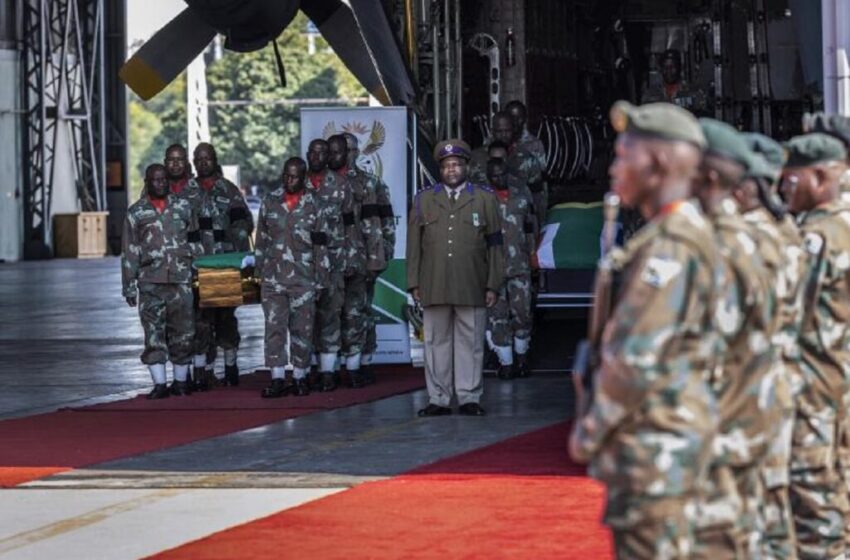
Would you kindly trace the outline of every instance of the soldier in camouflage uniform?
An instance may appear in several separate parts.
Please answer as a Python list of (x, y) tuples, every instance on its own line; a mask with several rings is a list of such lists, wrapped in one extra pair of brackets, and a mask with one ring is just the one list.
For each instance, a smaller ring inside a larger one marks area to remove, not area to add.
[[(328, 168), (329, 150), (328, 142), (322, 139), (314, 139), (309, 145), (307, 159), (309, 171), (307, 189), (314, 195), (328, 234), (328, 246), (331, 268), (331, 272), (318, 297), (316, 310), (315, 347), (319, 354), (319, 373), (310, 375), (311, 390), (334, 391), (338, 385), (334, 372), (341, 345), (341, 314), (344, 302), (344, 277), (347, 267), (346, 245), (351, 241), (351, 230), (354, 226), (353, 201), (348, 181)], [(345, 151), (345, 139), (335, 140), (336, 148)]]
[[(263, 398), (276, 398), (291, 394), (302, 396), (310, 394), (306, 376), (310, 366), (315, 318), (315, 303), (318, 287), (326, 284), (330, 266), (327, 250), (327, 237), (314, 194), (305, 190), (306, 163), (301, 158), (291, 158), (284, 165), (282, 179), (283, 185), (265, 196), (259, 213), (255, 259), (255, 274), (261, 285), (263, 310), (265, 315), (265, 363), (271, 370), (272, 382), (262, 393)], [(285, 367), (290, 358), (287, 354), (287, 333), (294, 371), (289, 375), (285, 375)]]
[[(232, 183), (219, 174), (219, 167), (214, 146), (202, 142), (196, 148), (194, 154), (194, 165), (198, 175), (190, 179), (179, 195), (190, 201), (198, 213), (204, 255), (250, 251), (253, 218), (239, 189)], [(214, 380), (211, 369), (208, 365), (208, 356), (215, 356), (215, 348), (219, 346), (224, 350), (225, 370), (225, 383), (235, 386), (239, 381), (237, 356), (240, 339), (235, 308), (197, 309), (196, 316), (195, 354), (194, 360), (195, 380), (202, 388)]]
[[(386, 269), (393, 257), (395, 241), (395, 218), (390, 199), (389, 188), (380, 178), (357, 167), (356, 163), (359, 152), (358, 140), (353, 134), (347, 133), (343, 135), (346, 142), (346, 155), (345, 166), (338, 171), (348, 179), (353, 198), (354, 226), (350, 234), (360, 241), (348, 245), (348, 268), (350, 272), (345, 279), (345, 297), (342, 316), (342, 347), (352, 388), (358, 388), (374, 382), (374, 376), (371, 370), (371, 358), (377, 347), (374, 316), (371, 307), (377, 277)], [(337, 163), (329, 160), (329, 167), (333, 168)]]
[(545, 149), (541, 140), (527, 130), (527, 109), (520, 101), (514, 100), (506, 105), (505, 109), (512, 118), (514, 131), (514, 140), (512, 156), (520, 161), (518, 168), (533, 197), (534, 210), (538, 223), (538, 230), (545, 224), (548, 207), (548, 187), (545, 180), (544, 173), (547, 166)]
[(731, 125), (711, 119), (701, 119), (700, 123), (707, 141), (696, 192), (703, 208), (715, 228), (717, 245), (728, 269), (737, 299), (735, 313), (724, 317), (723, 333), (727, 344), (726, 360), (710, 375), (710, 385), (717, 398), (720, 426), (714, 444), (714, 456), (709, 474), (707, 494), (699, 509), (694, 558), (756, 558), (761, 552), (761, 535), (759, 530), (760, 482), (760, 467), (766, 455), (771, 433), (779, 423), (781, 410), (777, 407), (774, 381), (778, 357), (771, 343), (776, 324), (774, 318), (775, 301), (770, 270), (764, 261), (764, 254), (778, 267), (779, 253), (769, 253), (770, 246), (758, 246), (756, 229), (745, 221), (732, 194), (749, 168), (752, 154), (744, 138)]
[[(816, 113), (812, 115), (807, 114), (804, 118), (804, 132), (819, 132), (828, 134), (840, 140), (850, 154), (850, 117), (839, 115), (827, 115), (823, 113)], [(844, 203), (850, 204), (850, 173), (845, 173), (841, 182), (841, 198)], [(844, 468), (847, 470), (847, 475), (850, 475), (850, 465)]]
[(773, 345), (779, 358), (773, 379), (777, 400), (776, 404), (780, 417), (761, 468), (762, 502), (759, 519), (763, 545), (762, 557), (780, 560), (796, 559), (796, 541), (788, 493), (792, 435), (795, 412), (795, 397), (801, 390), (800, 352), (798, 342), (802, 305), (802, 278), (809, 265), (797, 227), (780, 203), (776, 192), (785, 158), (783, 147), (771, 139), (759, 134), (746, 134), (745, 138), (752, 152), (750, 166), (745, 179), (736, 190), (735, 195), (741, 206), (746, 221), (755, 227), (759, 249), (771, 272), (772, 284), (777, 300), (773, 341)]
[(170, 360), (174, 368), (174, 383), (170, 391), (177, 395), (189, 395), (187, 379), (192, 353), (194, 330), (191, 262), (199, 248), (197, 241), (199, 237), (197, 217), (188, 201), (170, 194), (165, 167), (155, 164), (148, 167), (145, 174), (145, 194), (129, 208), (124, 224), (122, 268), (123, 295), (131, 307), (138, 306), (145, 337), (145, 348), (140, 360), (149, 367), (154, 386), (147, 398), (156, 399), (169, 397), (169, 390), (166, 384), (166, 362)]
[(181, 195), (189, 183), (192, 177), (186, 148), (180, 144), (173, 144), (167, 148), (165, 152), (164, 163), (168, 177), (170, 192), (175, 195)]
[(503, 380), (528, 376), (527, 354), (530, 346), (532, 320), (531, 299), (531, 256), (534, 249), (533, 221), (531, 204), (518, 190), (509, 188), (507, 166), (503, 159), (492, 159), (487, 166), (488, 181), (498, 198), (502, 224), (504, 280), (496, 304), (488, 309), (488, 328), (487, 339), (491, 349), (497, 354), (500, 364), (498, 375)]
[(714, 245), (714, 230), (695, 202), (688, 199), (705, 139), (697, 120), (683, 109), (665, 103), (636, 107), (621, 101), (612, 108), (612, 124), (620, 134), (611, 171), (612, 187), (626, 206), (639, 208), (649, 223), (621, 249), (609, 252), (610, 266), (623, 279), (602, 336), (598, 367), (593, 373), (593, 394), (586, 393), (583, 379), (574, 378), (579, 411), (569, 443), (570, 455), (579, 462), (590, 462), (590, 474), (608, 486), (604, 520), (611, 529), (618, 559), (689, 559), (693, 548), (693, 525), (711, 457), (711, 444), (717, 428), (717, 406), (707, 381), (724, 349), (719, 327), (734, 301), (720, 301), (728, 292), (722, 260)]
[(848, 513), (848, 497), (840, 466), (846, 450), (847, 403), (850, 374), (850, 209), (840, 202), (840, 181), (847, 168), (847, 152), (840, 141), (824, 134), (817, 133), (794, 138), (785, 145), (789, 157), (782, 178), (784, 190), (790, 194), (789, 209), (796, 214), (805, 214), (800, 224), (804, 247), (813, 262), (804, 281), (804, 314), (799, 341), (804, 385), (797, 402), (797, 412), (793, 430), (790, 495), (798, 543), (798, 556), (801, 560), (844, 557), (846, 517)]

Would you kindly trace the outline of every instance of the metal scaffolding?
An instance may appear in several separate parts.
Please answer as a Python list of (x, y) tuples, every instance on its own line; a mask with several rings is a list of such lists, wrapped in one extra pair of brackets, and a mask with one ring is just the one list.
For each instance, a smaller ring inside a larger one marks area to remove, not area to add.
[[(23, 33), (24, 117), (24, 159), (26, 166), (24, 177), (24, 258), (38, 258), (49, 256), (50, 234), (50, 213), (54, 182), (57, 172), (71, 172), (82, 211), (100, 211), (106, 208), (105, 178), (104, 41), (104, 0), (22, 0)], [(57, 169), (56, 158), (60, 134), (67, 135), (71, 165), (69, 169)]]

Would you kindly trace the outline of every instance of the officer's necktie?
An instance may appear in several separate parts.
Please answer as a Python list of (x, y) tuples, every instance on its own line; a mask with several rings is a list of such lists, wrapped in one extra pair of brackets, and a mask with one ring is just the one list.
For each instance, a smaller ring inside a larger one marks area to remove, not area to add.
[(450, 203), (453, 208), (455, 204), (457, 199), (457, 194), (458, 194), (456, 190), (451, 190), (450, 193)]

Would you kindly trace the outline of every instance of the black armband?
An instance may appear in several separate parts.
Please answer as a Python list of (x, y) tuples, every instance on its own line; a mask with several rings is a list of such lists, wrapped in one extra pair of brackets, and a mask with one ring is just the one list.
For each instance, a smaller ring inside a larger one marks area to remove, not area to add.
[(215, 243), (216, 242), (224, 242), (226, 239), (226, 232), (223, 230), (215, 229), (217, 230), (213, 230), (213, 235)]
[(503, 240), (502, 231), (484, 235), (488, 247), (502, 246)]
[(350, 226), (355, 224), (355, 216), (353, 212), (347, 212), (342, 215), (343, 220), (343, 224), (346, 226)]
[(310, 235), (311, 235), (311, 240), (314, 245), (327, 245), (328, 241), (328, 237), (326, 233), (322, 232), (313, 231)]
[(365, 220), (381, 216), (380, 212), (381, 208), (378, 204), (365, 204), (367, 205), (362, 205), (360, 214), (361, 220)]
[(188, 242), (193, 243), (197, 243), (201, 241), (201, 234), (199, 230), (188, 231), (187, 238)]
[(531, 222), (524, 222), (524, 233), (529, 234), (533, 234), (534, 232), (534, 224)]
[(395, 217), (394, 211), (392, 205), (386, 204), (379, 206), (379, 214), (382, 219), (391, 218)]
[(544, 183), (543, 181), (539, 181), (534, 183), (529, 183), (528, 186), (529, 190), (533, 193), (539, 193), (543, 191), (544, 187)]
[(200, 217), (198, 221), (199, 223), (199, 228), (202, 230), (213, 230), (213, 221), (211, 217)]
[(229, 210), (229, 218), (231, 222), (243, 220), (250, 220), (251, 216), (250, 212), (246, 208), (242, 207), (236, 207)]

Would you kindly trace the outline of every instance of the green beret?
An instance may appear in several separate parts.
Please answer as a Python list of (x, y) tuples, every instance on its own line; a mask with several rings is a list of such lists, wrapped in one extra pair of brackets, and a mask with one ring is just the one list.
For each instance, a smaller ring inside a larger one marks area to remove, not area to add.
[(747, 172), (747, 176), (751, 178), (763, 178), (768, 180), (772, 183), (777, 181), (781, 175), (786, 159), (786, 152), (780, 144), (774, 140), (762, 134), (756, 133), (742, 134), (753, 155), (750, 169)]
[(468, 161), (471, 156), (471, 148), (467, 143), (459, 139), (450, 139), (438, 143), (434, 150), (433, 156), (436, 161), (439, 162), (448, 157), (460, 157)]
[(845, 161), (847, 157), (847, 152), (841, 141), (829, 135), (822, 133), (812, 133), (792, 138), (783, 145), (788, 153), (788, 160), (785, 167), (793, 168), (807, 167), (821, 163), (833, 161)]
[(724, 122), (708, 118), (701, 118), (699, 122), (706, 139), (705, 154), (736, 162), (746, 168), (750, 168), (752, 153), (745, 139), (734, 127)]
[(850, 118), (839, 115), (828, 115), (822, 112), (812, 114), (806, 113), (803, 118), (803, 129), (805, 133), (824, 133), (839, 139), (846, 147), (850, 147)]
[(690, 112), (676, 105), (669, 103), (653, 103), (637, 106), (625, 101), (619, 101), (613, 105), (610, 114), (611, 126), (619, 133), (627, 133), (670, 141), (677, 141), (690, 143), (702, 150), (705, 146), (705, 138), (697, 120)]

